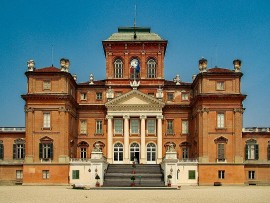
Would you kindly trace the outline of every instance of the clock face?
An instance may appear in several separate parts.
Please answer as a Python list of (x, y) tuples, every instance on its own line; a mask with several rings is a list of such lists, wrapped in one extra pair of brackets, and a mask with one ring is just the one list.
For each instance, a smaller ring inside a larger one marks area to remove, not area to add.
[(138, 61), (137, 59), (133, 59), (130, 64), (131, 64), (132, 69), (133, 68), (136, 68), (137, 67), (139, 62)]

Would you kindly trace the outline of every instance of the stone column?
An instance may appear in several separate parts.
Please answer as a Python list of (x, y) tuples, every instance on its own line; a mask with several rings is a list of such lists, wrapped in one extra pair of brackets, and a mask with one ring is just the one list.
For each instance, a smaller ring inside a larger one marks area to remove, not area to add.
[(146, 149), (145, 140), (145, 123), (146, 117), (145, 115), (141, 115), (140, 117), (141, 121), (141, 144), (140, 157), (141, 155), (140, 163), (141, 163), (145, 164), (146, 162), (146, 154), (145, 147)]
[(107, 131), (108, 135), (107, 140), (107, 160), (110, 164), (111, 163), (113, 162), (112, 151), (113, 139), (112, 126), (112, 122), (113, 116), (111, 116), (107, 115), (106, 117), (108, 120)]
[(157, 116), (158, 121), (157, 130), (157, 156), (158, 154), (157, 159), (157, 163), (160, 164), (158, 163), (162, 162), (162, 121), (163, 117), (164, 116), (161, 115)]
[(124, 120), (124, 163), (127, 164), (129, 163), (129, 116), (127, 115), (125, 115), (123, 116)]

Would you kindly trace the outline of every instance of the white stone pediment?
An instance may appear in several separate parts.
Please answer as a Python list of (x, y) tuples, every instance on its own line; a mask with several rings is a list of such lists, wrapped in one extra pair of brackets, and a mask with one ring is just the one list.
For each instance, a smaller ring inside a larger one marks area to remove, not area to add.
[(148, 109), (160, 109), (160, 110), (164, 107), (165, 103), (153, 97), (143, 93), (137, 90), (131, 90), (131, 91), (112, 100), (107, 102), (105, 105), (108, 109), (113, 110), (130, 110), (134, 109), (141, 110), (137, 108)]

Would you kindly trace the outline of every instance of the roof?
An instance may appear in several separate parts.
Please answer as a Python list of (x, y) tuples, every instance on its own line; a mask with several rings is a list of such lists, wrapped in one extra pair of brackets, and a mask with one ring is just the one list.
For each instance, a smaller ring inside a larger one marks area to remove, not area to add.
[(53, 67), (47, 67), (39, 69), (35, 69), (34, 73), (35, 72), (60, 72), (62, 71), (58, 68), (51, 66)]
[(228, 73), (235, 72), (233, 71), (228, 69), (215, 67), (215, 68), (208, 69), (207, 72), (218, 73), (222, 72), (223, 73), (227, 72)]
[[(166, 41), (157, 34), (152, 32), (151, 33), (151, 28), (147, 27), (119, 27), (118, 30), (118, 32), (111, 35), (108, 39), (104, 40), (105, 41)], [(136, 33), (136, 38), (135, 36)]]

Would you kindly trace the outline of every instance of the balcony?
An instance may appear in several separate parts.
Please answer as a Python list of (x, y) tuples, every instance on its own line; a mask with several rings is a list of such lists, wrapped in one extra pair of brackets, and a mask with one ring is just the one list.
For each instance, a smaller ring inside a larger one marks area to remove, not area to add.
[(248, 128), (244, 128), (243, 127), (242, 132), (270, 132), (270, 128), (268, 127), (246, 127)]
[(0, 127), (0, 132), (25, 132), (25, 127)]

